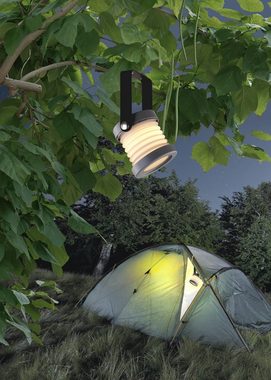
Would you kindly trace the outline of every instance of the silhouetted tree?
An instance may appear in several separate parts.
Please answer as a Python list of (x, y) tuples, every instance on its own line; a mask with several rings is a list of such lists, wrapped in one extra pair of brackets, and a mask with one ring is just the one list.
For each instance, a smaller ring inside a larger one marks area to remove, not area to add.
[[(98, 229), (105, 239), (113, 244), (113, 251), (110, 262), (111, 266), (136, 251), (153, 245), (170, 242), (187, 243), (197, 245), (210, 250), (215, 250), (216, 242), (222, 234), (217, 215), (211, 211), (208, 203), (198, 199), (198, 191), (194, 182), (189, 181), (182, 185), (174, 172), (168, 177), (160, 178), (151, 176), (146, 179), (138, 180), (131, 176), (122, 176), (123, 193), (115, 202), (111, 202), (105, 197), (97, 193), (91, 193), (75, 206), (76, 212)], [(65, 227), (67, 238), (66, 246), (71, 258), (68, 264), (70, 270), (73, 264), (77, 267), (75, 258), (82, 256), (93, 256), (93, 266), (97, 259), (97, 255), (100, 251), (100, 245), (96, 241), (96, 246), (92, 244), (93, 240), (98, 238), (91, 236), (82, 236), (75, 233)], [(89, 264), (87, 268), (89, 272)]]
[(240, 266), (244, 271), (248, 275), (255, 281), (257, 285), (263, 288), (270, 288), (271, 268), (270, 242), (271, 240), (270, 230), (271, 216), (271, 182), (265, 182), (254, 188), (249, 186), (245, 187), (242, 192), (235, 192), (231, 198), (227, 197), (223, 197), (222, 210), (220, 214), (220, 220), (224, 233), (223, 238), (218, 246), (217, 253), (223, 256), (233, 263)]

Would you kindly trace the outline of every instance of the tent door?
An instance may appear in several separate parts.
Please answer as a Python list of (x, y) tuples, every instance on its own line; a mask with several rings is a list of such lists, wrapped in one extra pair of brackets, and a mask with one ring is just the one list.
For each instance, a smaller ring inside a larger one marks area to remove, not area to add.
[(186, 311), (203, 285), (203, 282), (198, 275), (195, 274), (195, 268), (190, 259), (188, 257), (187, 261), (187, 265), (185, 277), (185, 281), (184, 290), (181, 309), (180, 318), (181, 321)]

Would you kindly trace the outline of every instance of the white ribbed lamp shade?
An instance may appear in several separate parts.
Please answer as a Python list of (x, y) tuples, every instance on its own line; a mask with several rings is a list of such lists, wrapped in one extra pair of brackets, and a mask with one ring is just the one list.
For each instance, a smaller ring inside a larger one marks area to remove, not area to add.
[(149, 119), (136, 123), (128, 132), (123, 132), (118, 135), (119, 140), (123, 146), (128, 157), (132, 164), (132, 170), (134, 175), (138, 178), (142, 178), (152, 173), (160, 168), (170, 161), (176, 155), (176, 151), (168, 142), (158, 124), (157, 120), (153, 119)]

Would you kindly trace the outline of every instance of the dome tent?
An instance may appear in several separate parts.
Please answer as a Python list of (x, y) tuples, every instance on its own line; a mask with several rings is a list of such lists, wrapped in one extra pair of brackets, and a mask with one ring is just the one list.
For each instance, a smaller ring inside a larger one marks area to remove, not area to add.
[(169, 244), (158, 246), (141, 251), (128, 258), (103, 277), (90, 292), (86, 298), (83, 306), (99, 315), (110, 319), (113, 324), (127, 326), (141, 331), (146, 334), (163, 338), (170, 341), (184, 337), (214, 345), (225, 345), (248, 348), (238, 328), (254, 328), (261, 332), (265, 332), (271, 330), (271, 305), (267, 302), (262, 294), (240, 270), (221, 258), (198, 248), (190, 246)]

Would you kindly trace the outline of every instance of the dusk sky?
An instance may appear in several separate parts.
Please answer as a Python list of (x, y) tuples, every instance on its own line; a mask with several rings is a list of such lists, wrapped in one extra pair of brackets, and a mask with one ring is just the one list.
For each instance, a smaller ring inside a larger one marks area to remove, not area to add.
[[(177, 156), (167, 167), (167, 172), (174, 170), (182, 182), (191, 179), (197, 179), (197, 186), (199, 189), (200, 198), (209, 201), (210, 205), (213, 209), (219, 209), (221, 202), (219, 197), (225, 195), (229, 196), (235, 191), (241, 190), (243, 186), (249, 185), (256, 186), (264, 181), (271, 181), (271, 163), (261, 163), (255, 159), (243, 158), (239, 157), (233, 152), (227, 166), (218, 165), (205, 174), (197, 162), (191, 158), (193, 145), (199, 141), (208, 141), (214, 130), (203, 127), (198, 135), (189, 137), (179, 137), (176, 145), (178, 152)], [(268, 133), (271, 133), (270, 123), (271, 115), (271, 104), (261, 117), (252, 114), (242, 126), (241, 131), (246, 137), (245, 142), (253, 144), (262, 147), (271, 155), (271, 142), (263, 142), (251, 136), (251, 131), (261, 129)]]

